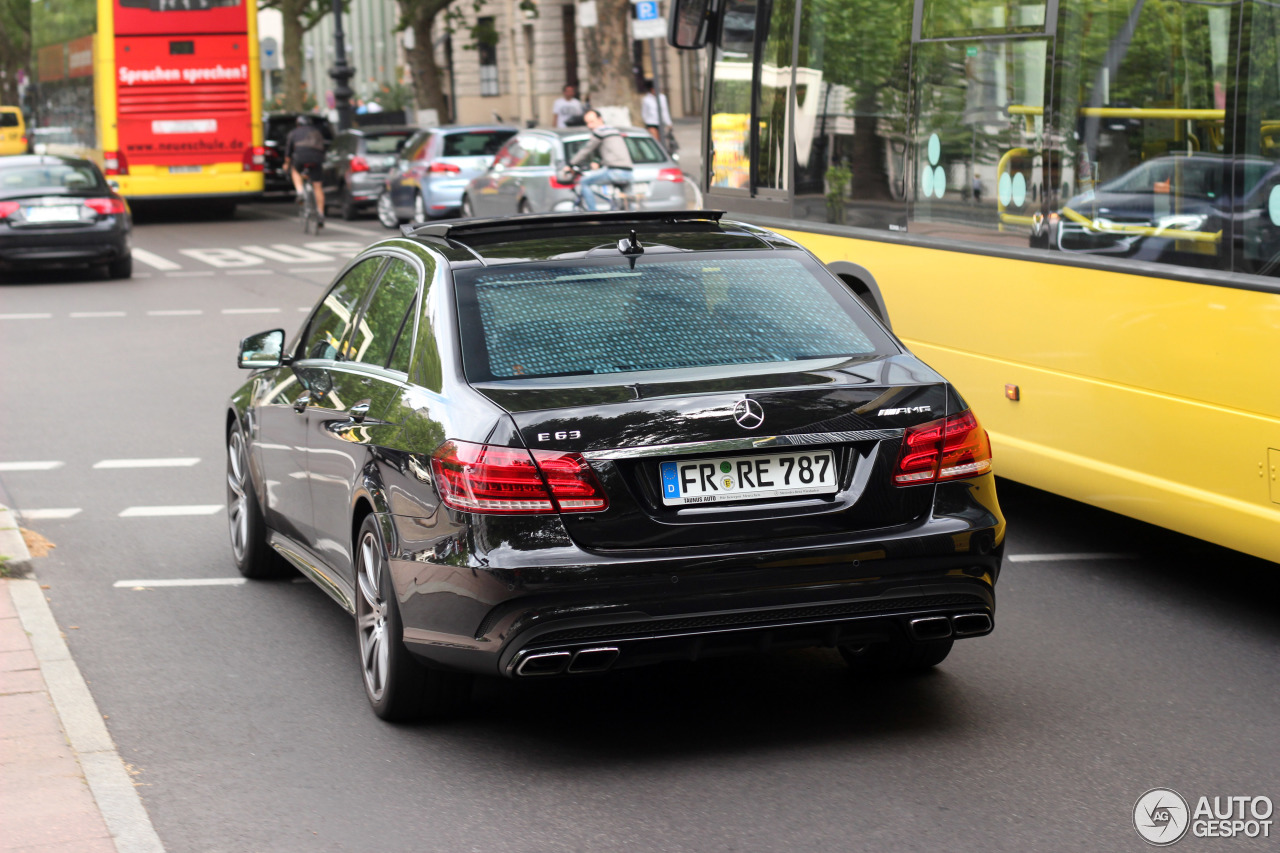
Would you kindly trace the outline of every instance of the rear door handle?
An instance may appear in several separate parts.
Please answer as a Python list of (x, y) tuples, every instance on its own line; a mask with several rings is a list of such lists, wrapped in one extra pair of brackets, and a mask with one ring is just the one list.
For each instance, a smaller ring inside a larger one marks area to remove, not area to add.
[(365, 419), (368, 413), (370, 406), (370, 400), (364, 400), (357, 403), (350, 408), (348, 413), (354, 422), (358, 423), (362, 423)]
[(305, 391), (298, 397), (294, 400), (293, 405), (295, 412), (301, 413), (305, 411), (311, 400), (311, 395), (309, 391)]

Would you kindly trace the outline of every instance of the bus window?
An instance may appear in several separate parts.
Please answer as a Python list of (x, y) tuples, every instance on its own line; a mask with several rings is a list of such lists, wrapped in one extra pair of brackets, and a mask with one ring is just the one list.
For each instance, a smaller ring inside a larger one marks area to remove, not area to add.
[(726, 0), (721, 17), (720, 35), (714, 53), (711, 105), (711, 136), (712, 154), (709, 164), (709, 187), (729, 189), (749, 189), (751, 150), (748, 135), (750, 121), (752, 80), (757, 13), (755, 0)]
[(924, 0), (920, 35), (924, 40), (932, 39), (1045, 32), (1047, 20), (1047, 2), (1026, 2), (1022, 0)]
[(789, 189), (791, 164), (786, 141), (788, 101), (792, 74), (792, 58), (794, 38), (795, 3), (790, 0), (774, 0), (767, 10), (768, 20), (760, 66), (760, 80), (755, 107), (756, 123), (758, 130), (758, 163), (756, 173), (756, 187), (784, 190)]
[(1219, 269), (1229, 269), (1233, 184), (1244, 182), (1228, 148), (1225, 120), (1235, 13), (1232, 6), (1186, 2), (1148, 3), (1098, 3), (1091, 0), (1062, 0), (1059, 19), (1060, 56), (1075, 58), (1057, 65), (1055, 124), (1049, 131), (1062, 153), (1062, 167), (1049, 210), (1049, 246), (1053, 249), (1103, 258), (1128, 259)]
[(1238, 148), (1245, 156), (1237, 160), (1239, 178), (1236, 225), (1238, 229), (1236, 267), (1239, 271), (1280, 277), (1280, 8), (1272, 3), (1252, 0), (1241, 42), (1254, 47), (1243, 52), (1248, 63), (1247, 83), (1235, 127), (1239, 140)]
[(929, 42), (916, 44), (914, 78), (918, 104), (911, 144), (909, 231), (923, 235), (1026, 247), (1043, 225), (1044, 137), (1043, 112), (1049, 49), (1048, 40), (1035, 39)]
[(907, 136), (908, 80), (912, 3), (851, 4), (845, 0), (805, 0), (802, 5), (794, 107), (796, 166), (794, 217), (801, 219), (874, 228), (905, 230), (903, 183)]

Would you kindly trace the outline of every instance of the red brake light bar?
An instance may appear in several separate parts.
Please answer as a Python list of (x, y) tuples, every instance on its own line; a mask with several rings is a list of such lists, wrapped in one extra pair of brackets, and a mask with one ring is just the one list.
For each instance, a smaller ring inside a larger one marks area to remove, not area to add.
[(9, 216), (17, 211), (20, 206), (18, 202), (14, 201), (0, 201), (0, 220), (6, 219)]
[(580, 454), (476, 444), (462, 441), (447, 441), (433, 454), (432, 464), (442, 501), (449, 507), (465, 511), (496, 514), (595, 512), (607, 509), (608, 503), (604, 491), (594, 473)]
[(893, 479), (896, 485), (912, 485), (973, 477), (991, 471), (991, 451), (988, 437), (971, 410), (966, 410), (955, 415), (909, 428), (905, 431)]
[(242, 169), (247, 172), (260, 172), (264, 170), (265, 154), (265, 148), (261, 146), (248, 146), (244, 151), (242, 162)]
[(104, 151), (103, 155), (104, 173), (108, 176), (117, 176), (128, 175), (128, 166), (127, 159), (123, 152), (111, 151)]
[(367, 160), (364, 157), (357, 155), (351, 157), (349, 165), (350, 172), (366, 172), (370, 170)]
[(435, 161), (430, 164), (427, 171), (433, 173), (460, 173), (460, 167), (454, 164), (440, 161)]
[(89, 198), (84, 200), (84, 205), (99, 214), (104, 216), (111, 215), (123, 215), (126, 211), (126, 207), (122, 198), (116, 197), (101, 197), (97, 198)]

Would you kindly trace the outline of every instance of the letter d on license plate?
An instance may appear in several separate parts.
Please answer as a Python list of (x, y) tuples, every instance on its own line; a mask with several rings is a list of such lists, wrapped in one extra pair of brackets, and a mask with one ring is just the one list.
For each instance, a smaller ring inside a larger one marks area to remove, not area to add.
[(660, 462), (660, 488), (664, 505), (683, 505), (740, 501), (758, 499), (830, 494), (838, 491), (834, 454), (828, 450), (756, 455)]

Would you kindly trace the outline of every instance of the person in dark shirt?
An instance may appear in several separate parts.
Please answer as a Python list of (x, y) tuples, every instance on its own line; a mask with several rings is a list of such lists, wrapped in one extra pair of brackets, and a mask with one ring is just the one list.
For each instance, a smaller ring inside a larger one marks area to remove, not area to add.
[(325, 152), (326, 142), (320, 130), (312, 124), (307, 116), (298, 116), (296, 128), (290, 132), (286, 138), (284, 155), (286, 168), (288, 168), (297, 193), (297, 198), (300, 204), (303, 197), (303, 183), (304, 177), (312, 182), (319, 219), (319, 227), (323, 227), (325, 206), (322, 182), (322, 166)]

